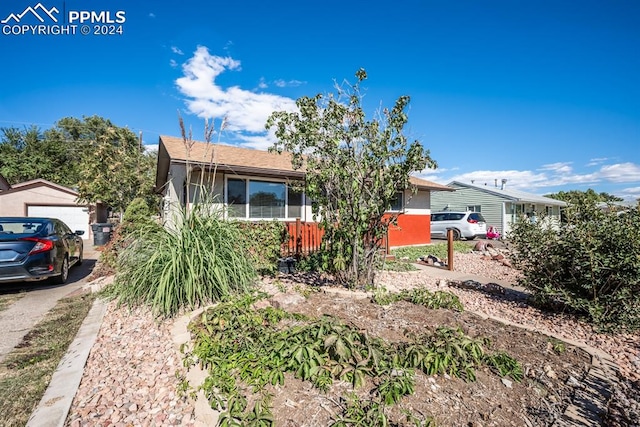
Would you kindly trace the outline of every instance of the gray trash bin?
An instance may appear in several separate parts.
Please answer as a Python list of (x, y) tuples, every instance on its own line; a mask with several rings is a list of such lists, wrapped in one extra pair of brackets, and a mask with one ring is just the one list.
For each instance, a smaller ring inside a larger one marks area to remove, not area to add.
[(92, 229), (94, 236), (94, 246), (102, 246), (109, 242), (111, 238), (111, 236), (113, 225), (109, 223), (92, 223)]

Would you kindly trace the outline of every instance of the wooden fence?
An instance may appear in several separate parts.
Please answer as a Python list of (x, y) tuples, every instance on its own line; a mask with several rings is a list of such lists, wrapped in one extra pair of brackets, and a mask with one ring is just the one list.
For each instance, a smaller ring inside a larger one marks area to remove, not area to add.
[(302, 222), (299, 218), (294, 222), (287, 222), (288, 239), (283, 248), (283, 255), (288, 256), (297, 256), (306, 255), (320, 250), (323, 232), (318, 223), (312, 222)]
[[(321, 247), (323, 232), (318, 223), (312, 222), (302, 222), (299, 218), (294, 222), (287, 222), (288, 240), (283, 246), (282, 251), (282, 256), (293, 256), (297, 257), (310, 254), (319, 251)], [(389, 253), (388, 235), (382, 241), (381, 250), (388, 255)]]

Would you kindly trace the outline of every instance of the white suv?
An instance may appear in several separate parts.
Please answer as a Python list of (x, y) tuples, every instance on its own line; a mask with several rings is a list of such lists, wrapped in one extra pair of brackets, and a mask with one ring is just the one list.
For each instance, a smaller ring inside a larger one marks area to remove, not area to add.
[(461, 238), (472, 240), (478, 237), (482, 238), (486, 238), (487, 232), (486, 222), (483, 216), (478, 212), (448, 212), (439, 212), (431, 214), (431, 236), (438, 238), (446, 238), (448, 229), (453, 230), (453, 237), (455, 241)]

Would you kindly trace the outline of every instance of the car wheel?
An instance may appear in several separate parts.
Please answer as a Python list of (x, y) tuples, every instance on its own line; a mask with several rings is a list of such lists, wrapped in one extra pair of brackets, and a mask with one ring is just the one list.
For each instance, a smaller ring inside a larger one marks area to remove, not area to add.
[(59, 285), (63, 284), (67, 281), (68, 277), (69, 269), (69, 261), (67, 256), (66, 255), (63, 259), (61, 269), (61, 274), (53, 278), (54, 283)]
[(453, 235), (453, 240), (457, 241), (460, 240), (461, 236), (461, 235), (460, 231), (456, 229), (452, 229)]

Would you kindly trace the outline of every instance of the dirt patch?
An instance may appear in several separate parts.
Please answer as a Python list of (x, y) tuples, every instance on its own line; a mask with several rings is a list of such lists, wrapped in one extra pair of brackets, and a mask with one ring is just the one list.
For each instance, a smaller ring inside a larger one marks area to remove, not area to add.
[[(504, 351), (520, 362), (525, 377), (519, 383), (500, 376), (488, 368), (478, 369), (476, 381), (467, 381), (447, 375), (428, 375), (416, 373), (415, 392), (389, 411), (389, 417), (398, 425), (415, 425), (407, 420), (405, 410), (421, 418), (433, 417), (436, 426), (469, 426), (550, 425), (563, 413), (590, 364), (590, 357), (585, 351), (552, 339), (545, 335), (502, 324), (467, 312), (457, 312), (443, 309), (433, 310), (406, 302), (399, 302), (385, 306), (373, 303), (368, 295), (325, 286), (315, 288), (311, 293), (302, 278), (289, 277), (267, 285), (268, 292), (274, 296), (269, 299), (270, 304), (288, 311), (314, 317), (329, 315), (339, 318), (372, 336), (391, 342), (408, 341), (408, 335), (428, 333), (441, 326), (459, 327), (466, 335), (476, 339), (488, 338), (485, 352)], [(314, 388), (310, 383), (297, 380), (287, 375), (284, 386), (271, 388), (267, 391), (274, 396), (272, 403), (276, 426), (327, 426), (337, 419), (346, 404), (344, 397), (353, 392), (365, 399), (374, 385), (370, 382), (355, 390), (347, 383), (336, 381), (326, 394)], [(306, 296), (301, 299), (294, 294)]]

